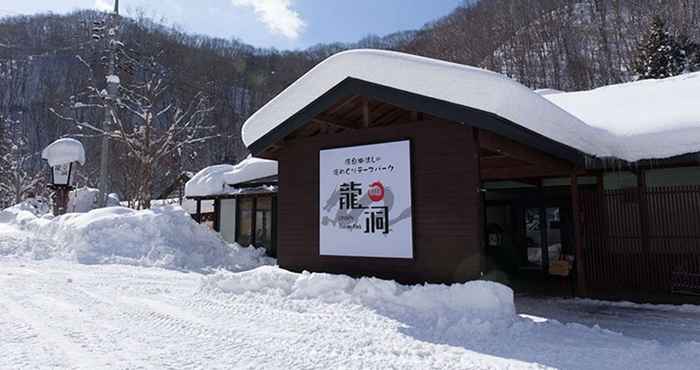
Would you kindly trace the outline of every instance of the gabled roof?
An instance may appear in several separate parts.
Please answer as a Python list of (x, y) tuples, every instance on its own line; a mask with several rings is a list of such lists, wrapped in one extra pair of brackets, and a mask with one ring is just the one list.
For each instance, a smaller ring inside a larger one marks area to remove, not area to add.
[[(316, 66), (251, 116), (245, 123), (242, 130), (243, 141), (254, 154), (259, 154), (267, 147), (301, 126), (339, 100), (355, 95), (362, 95), (382, 101), (491, 131), (578, 164), (592, 157), (604, 158), (610, 157), (632, 162), (643, 159), (666, 158), (700, 151), (700, 137), (697, 126), (700, 122), (700, 109), (687, 109), (695, 104), (696, 92), (700, 90), (700, 79), (691, 74), (677, 80), (685, 82), (680, 94), (670, 85), (660, 93), (649, 82), (626, 85), (641, 87), (633, 94), (609, 94), (596, 90), (580, 93), (559, 93), (550, 89), (541, 95), (503, 75), (477, 68), (396, 52), (373, 50), (352, 50), (333, 55)], [(619, 129), (618, 120), (624, 120), (623, 128), (638, 122), (651, 130), (637, 130), (631, 134)], [(673, 145), (658, 145), (671, 137)], [(674, 113), (680, 105), (683, 115)], [(666, 104), (659, 107), (654, 101)]]
[[(537, 146), (544, 145), (543, 151), (551, 147), (555, 155), (578, 161), (583, 160), (584, 154), (605, 155), (610, 151), (593, 137), (606, 136), (604, 132), (590, 127), (526, 87), (502, 75), (477, 68), (396, 52), (372, 50), (353, 50), (334, 55), (319, 64), (270, 101), (247, 120), (242, 129), (243, 141), (254, 154), (263, 149), (260, 143), (269, 144), (291, 129), (295, 129), (294, 124), (306, 124), (299, 118), (309, 118), (321, 111), (320, 103), (332, 104), (339, 98), (360, 92), (371, 97), (374, 93), (382, 101), (392, 97), (403, 97), (400, 106), (413, 103), (418, 110), (444, 118), (497, 131), (506, 128), (503, 133), (513, 139), (522, 142), (533, 138)], [(475, 113), (485, 113), (494, 118), (489, 124), (480, 120), (474, 121)]]

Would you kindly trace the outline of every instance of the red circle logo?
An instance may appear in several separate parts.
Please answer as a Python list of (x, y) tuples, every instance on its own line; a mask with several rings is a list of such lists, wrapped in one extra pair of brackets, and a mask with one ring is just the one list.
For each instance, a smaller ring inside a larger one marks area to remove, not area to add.
[(384, 197), (384, 193), (385, 193), (383, 184), (378, 181), (376, 181), (370, 185), (368, 191), (368, 195), (370, 199), (374, 202), (376, 202), (381, 201)]

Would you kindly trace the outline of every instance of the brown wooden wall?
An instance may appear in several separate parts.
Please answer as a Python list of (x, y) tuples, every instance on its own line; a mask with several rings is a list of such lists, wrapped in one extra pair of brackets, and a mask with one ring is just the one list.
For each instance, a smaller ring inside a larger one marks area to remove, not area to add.
[[(478, 153), (472, 128), (463, 124), (439, 122), (418, 122), (350, 131), (295, 140), (284, 144), (279, 154), (278, 235), (278, 263), (283, 268), (298, 271), (305, 270), (371, 276), (397, 280), (404, 283), (465, 281), (479, 277), (481, 269), (481, 218), (479, 186)], [(410, 138), (412, 144), (414, 231), (414, 259), (399, 259), (323, 256), (319, 256), (319, 150), (328, 148), (375, 143)]]
[[(636, 188), (600, 192), (586, 191), (581, 193), (582, 230), (584, 235), (584, 256), (586, 283), (593, 293), (603, 292), (670, 293), (674, 288), (674, 279), (700, 277), (700, 186), (676, 186), (668, 187), (647, 188), (641, 191)], [(695, 278), (695, 285), (700, 286), (700, 279)]]

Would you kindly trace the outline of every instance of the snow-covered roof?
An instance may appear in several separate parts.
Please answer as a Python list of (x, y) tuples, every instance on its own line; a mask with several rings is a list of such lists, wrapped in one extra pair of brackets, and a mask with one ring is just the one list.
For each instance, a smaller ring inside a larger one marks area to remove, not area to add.
[(543, 97), (595, 128), (604, 129), (614, 137), (612, 154), (616, 157), (632, 161), (641, 159), (664, 158), (700, 151), (700, 71), (675, 77), (657, 80), (646, 80), (603, 87), (588, 91), (564, 93), (550, 93)]
[[(196, 214), (196, 201), (191, 199), (183, 198), (181, 204), (179, 199), (175, 198), (170, 198), (166, 199), (157, 199), (151, 200), (151, 208), (169, 206), (176, 205), (180, 205), (187, 213), (192, 214)], [(209, 201), (205, 200), (201, 202), (200, 209), (200, 213), (214, 213), (214, 207), (213, 200)], [(126, 202), (124, 202), (123, 206), (126, 206)]]
[(609, 149), (597, 140), (598, 132), (526, 87), (500, 74), (473, 67), (397, 52), (363, 49), (340, 52), (328, 58), (313, 68), (251, 116), (243, 125), (242, 136), (244, 143), (249, 146), (342, 81), (349, 77), (426, 96), (492, 113), (514, 122), (552, 139), (587, 153), (608, 155)]
[(278, 167), (277, 161), (268, 160), (249, 156), (249, 157), (235, 165), (222, 164), (206, 167), (193, 176), (185, 185), (185, 193), (187, 197), (198, 196), (204, 196), (224, 194), (232, 194), (236, 191), (230, 185), (234, 185), (268, 177), (277, 175)]
[[(622, 85), (580, 93), (562, 93), (549, 89), (537, 93), (505, 76), (478, 68), (397, 52), (361, 49), (338, 53), (328, 58), (313, 68), (251, 116), (243, 125), (242, 136), (245, 145), (250, 146), (347, 78), (352, 78), (417, 94), (494, 114), (557, 142), (596, 157), (614, 157), (630, 161), (652, 158), (662, 158), (700, 151), (700, 135), (694, 131), (700, 126), (700, 109), (691, 109), (691, 102), (700, 90), (700, 78), (693, 74), (679, 78)], [(657, 145), (670, 140), (672, 145)]]
[(55, 141), (46, 147), (42, 152), (42, 158), (48, 161), (48, 162), (51, 167), (78, 161), (82, 166), (85, 162), (85, 153), (83, 145), (77, 140), (70, 138), (63, 138)]

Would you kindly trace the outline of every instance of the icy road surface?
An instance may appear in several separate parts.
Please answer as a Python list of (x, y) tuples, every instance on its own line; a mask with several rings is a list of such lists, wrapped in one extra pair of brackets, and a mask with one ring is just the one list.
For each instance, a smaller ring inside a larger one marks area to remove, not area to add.
[[(449, 344), (431, 343), (410, 330), (411, 322), (400, 322), (358, 305), (327, 304), (312, 300), (291, 300), (266, 294), (206, 295), (199, 290), (202, 275), (151, 268), (110, 265), (89, 266), (57, 261), (30, 262), (0, 257), (0, 369), (41, 368), (131, 368), (412, 368), (416, 369), (519, 368), (555, 367), (569, 369), (598, 368), (679, 369), (696, 367), (700, 344), (687, 340), (693, 331), (700, 337), (700, 313), (691, 321), (686, 311), (674, 322), (675, 312), (645, 310), (640, 317), (618, 317), (633, 323), (644, 318), (654, 321), (636, 330), (646, 332), (647, 337), (670, 337), (681, 321), (686, 324), (678, 342), (669, 344), (627, 336), (581, 325), (526, 319), (507, 330), (486, 338), (474, 332), (475, 340)], [(594, 321), (593, 313), (585, 309), (577, 312), (575, 306), (552, 308), (554, 302), (542, 301), (541, 312), (559, 314), (564, 311), (568, 320), (580, 314), (588, 326)], [(538, 306), (536, 299), (527, 301), (529, 309)]]
[(589, 369), (691, 369), (700, 367), (700, 308), (693, 306), (682, 307), (625, 305), (619, 306), (599, 302), (524, 298), (516, 302), (521, 316), (502, 322), (493, 322), (464, 314), (469, 332), (448, 335), (450, 328), (431, 328), (410, 313), (374, 309), (384, 304), (381, 299), (372, 306), (343, 301), (332, 303), (312, 296), (301, 298), (275, 293), (274, 289), (233, 293), (202, 288), (205, 276), (198, 273), (122, 265), (87, 265), (54, 259), (36, 261), (11, 255), (41, 244), (51, 250), (54, 242), (0, 223), (0, 369), (66, 368), (71, 369), (228, 369), (232, 368), (301, 369), (367, 368), (372, 369), (511, 369), (534, 368)]

